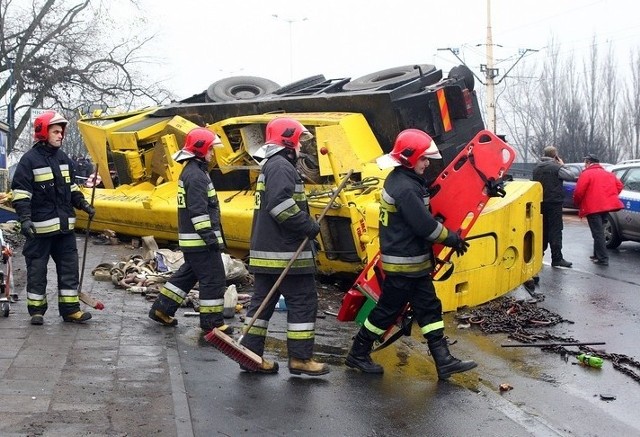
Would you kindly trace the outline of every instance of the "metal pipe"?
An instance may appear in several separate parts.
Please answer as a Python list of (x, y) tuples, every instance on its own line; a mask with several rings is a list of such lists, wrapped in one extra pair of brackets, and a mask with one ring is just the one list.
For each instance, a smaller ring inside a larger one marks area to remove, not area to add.
[(521, 344), (501, 344), (501, 347), (545, 347), (566, 346), (575, 346), (598, 345), (602, 345), (607, 344), (604, 342), (561, 342), (557, 343), (543, 343)]

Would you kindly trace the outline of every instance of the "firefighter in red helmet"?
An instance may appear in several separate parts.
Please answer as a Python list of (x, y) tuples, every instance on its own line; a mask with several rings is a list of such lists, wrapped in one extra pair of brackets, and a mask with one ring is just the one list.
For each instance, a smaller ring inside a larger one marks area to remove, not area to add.
[(407, 128), (397, 136), (392, 152), (378, 159), (378, 165), (382, 168), (395, 167), (385, 180), (380, 202), (379, 233), (382, 265), (385, 276), (382, 286), (382, 294), (376, 306), (371, 312), (357, 335), (346, 359), (346, 365), (366, 373), (382, 374), (384, 368), (372, 361), (370, 355), (373, 343), (394, 323), (400, 311), (409, 302), (434, 360), (439, 378), (446, 379), (452, 374), (469, 370), (477, 366), (475, 362), (458, 360), (450, 354), (444, 332), (441, 302), (436, 294), (430, 274), (433, 270), (433, 259), (432, 244), (439, 243), (453, 248), (459, 257), (467, 251), (468, 243), (456, 233), (446, 228), (431, 215), (429, 208), (429, 197), (425, 175), (430, 159), (442, 159), (438, 149), (431, 136), (420, 130)]
[(208, 171), (208, 166), (212, 158), (213, 148), (221, 144), (217, 136), (210, 129), (199, 127), (191, 130), (186, 136), (184, 147), (173, 156), (176, 162), (185, 163), (178, 181), (178, 228), (179, 246), (184, 255), (184, 262), (166, 283), (149, 311), (149, 318), (166, 326), (177, 326), (177, 320), (174, 315), (185, 299), (190, 290), (199, 282), (200, 316), (200, 326), (204, 333), (217, 328), (228, 334), (232, 334), (232, 328), (224, 323), (223, 308), (226, 280), (224, 266), (221, 253), (225, 246), (221, 227), (219, 201)]
[(48, 306), (46, 291), (47, 285), (47, 267), (49, 258), (53, 259), (56, 265), (58, 281), (58, 310), (64, 321), (80, 323), (91, 319), (91, 314), (80, 309), (78, 290), (79, 280), (78, 255), (74, 230), (76, 217), (74, 208), (84, 210), (92, 219), (96, 211), (87, 201), (75, 182), (75, 169), (72, 161), (61, 149), (64, 134), (68, 121), (56, 111), (45, 111), (34, 120), (34, 146), (22, 156), (16, 169), (11, 187), (13, 191), (13, 204), (21, 224), (21, 233), (27, 237), (23, 248), (27, 269), (27, 305), (32, 325), (42, 325)]
[[(295, 167), (296, 160), (299, 155), (300, 141), (311, 139), (312, 135), (301, 123), (291, 117), (274, 118), (267, 124), (264, 145), (254, 153), (255, 157), (263, 162), (257, 182), (250, 248), (249, 268), (255, 275), (255, 290), (245, 321), (251, 320), (295, 252), (307, 236), (312, 241), (320, 231), (319, 224), (309, 215), (303, 182)], [(289, 358), (289, 373), (316, 376), (329, 373), (327, 364), (316, 362), (312, 357), (314, 345), (315, 323), (318, 303), (314, 277), (315, 265), (312, 243), (308, 243), (281, 282), (278, 289), (242, 340), (243, 345), (259, 355), (263, 355), (268, 326), (280, 296), (284, 297), (287, 309), (287, 346)], [(279, 367), (277, 362), (264, 359), (258, 373), (276, 373)]]

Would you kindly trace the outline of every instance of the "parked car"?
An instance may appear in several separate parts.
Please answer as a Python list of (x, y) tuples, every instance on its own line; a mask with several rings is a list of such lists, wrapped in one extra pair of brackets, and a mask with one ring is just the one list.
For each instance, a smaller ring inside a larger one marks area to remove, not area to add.
[(609, 168), (623, 183), (624, 187), (619, 196), (624, 205), (624, 209), (614, 212), (609, 213), (604, 227), (606, 246), (612, 249), (617, 248), (625, 240), (640, 242), (640, 159), (634, 160), (624, 161)]
[[(575, 189), (576, 183), (585, 166), (584, 161), (579, 163), (565, 163), (564, 165), (569, 169), (571, 173), (574, 177), (569, 181), (563, 181), (563, 189), (564, 193), (563, 208), (572, 209), (578, 209), (573, 200), (573, 196)], [(614, 164), (604, 163), (599, 164), (604, 168), (609, 170)]]

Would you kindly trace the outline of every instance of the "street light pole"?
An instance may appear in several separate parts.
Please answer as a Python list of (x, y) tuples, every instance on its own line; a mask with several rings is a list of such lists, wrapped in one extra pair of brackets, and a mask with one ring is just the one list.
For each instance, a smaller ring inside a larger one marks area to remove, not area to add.
[(8, 137), (8, 141), (7, 145), (9, 150), (13, 149), (14, 131), (14, 108), (12, 100), (13, 99), (13, 95), (14, 63), (13, 59), (10, 57), (7, 58), (9, 70), (9, 100), (7, 110)]
[(307, 17), (301, 19), (297, 19), (285, 18), (280, 16), (276, 14), (272, 14), (272, 18), (283, 21), (287, 23), (289, 27), (289, 63), (290, 77), (290, 81), (293, 81), (293, 66), (294, 62), (293, 57), (293, 24), (309, 20)]

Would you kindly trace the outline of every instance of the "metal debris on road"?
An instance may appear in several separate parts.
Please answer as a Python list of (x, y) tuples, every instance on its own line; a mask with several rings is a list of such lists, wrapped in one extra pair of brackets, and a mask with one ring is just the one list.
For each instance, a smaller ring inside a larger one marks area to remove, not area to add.
[(461, 322), (468, 322), (478, 327), (486, 334), (505, 333), (510, 338), (519, 342), (541, 347), (541, 351), (559, 353), (562, 357), (577, 356), (582, 353), (590, 353), (609, 361), (615, 369), (625, 374), (640, 383), (640, 361), (623, 354), (609, 353), (583, 345), (578, 346), (578, 351), (569, 350), (561, 345), (549, 345), (543, 346), (535, 343), (539, 341), (552, 341), (574, 345), (578, 343), (585, 343), (571, 337), (564, 337), (552, 334), (547, 331), (541, 333), (532, 330), (536, 328), (546, 328), (562, 323), (575, 323), (548, 310), (537, 306), (538, 301), (530, 300), (517, 300), (511, 297), (502, 297), (478, 307), (467, 313), (456, 316)]

